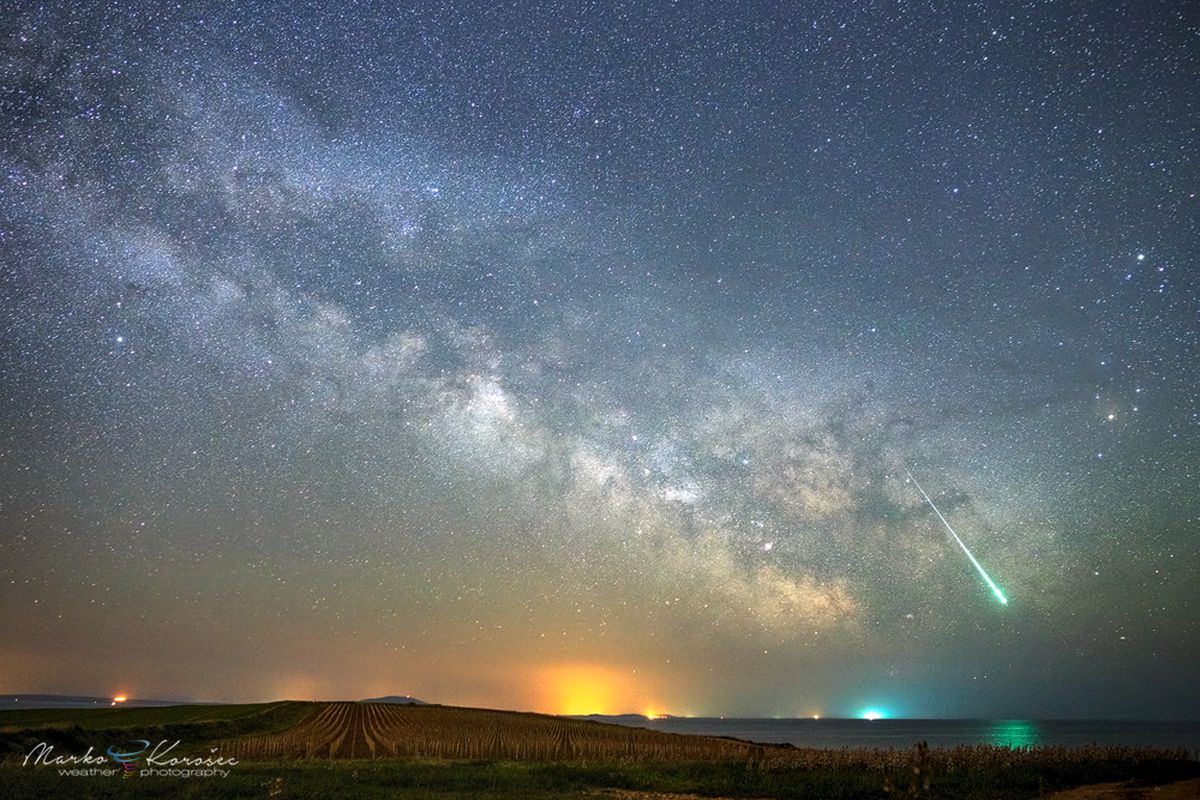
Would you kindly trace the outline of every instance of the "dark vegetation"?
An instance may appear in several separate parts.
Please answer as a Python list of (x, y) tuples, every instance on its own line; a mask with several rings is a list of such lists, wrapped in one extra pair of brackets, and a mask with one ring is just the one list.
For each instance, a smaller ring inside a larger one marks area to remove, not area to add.
[[(1029, 748), (965, 747), (943, 750), (817, 750), (678, 735), (540, 715), (428, 706), (375, 706), (371, 704), (276, 703), (264, 705), (0, 712), (0, 797), (17, 799), (51, 797), (114, 798), (440, 798), (544, 798), (621, 797), (613, 791), (662, 792), (733, 798), (919, 798), (1020, 800), (1083, 784), (1117, 781), (1148, 785), (1200, 777), (1200, 766), (1185, 753), (1131, 748)], [(243, 760), (224, 777), (67, 777), (52, 767), (21, 766), (21, 760), (39, 741), (54, 744), (58, 753), (75, 754), (132, 739), (183, 741), (176, 753), (236, 755)]]

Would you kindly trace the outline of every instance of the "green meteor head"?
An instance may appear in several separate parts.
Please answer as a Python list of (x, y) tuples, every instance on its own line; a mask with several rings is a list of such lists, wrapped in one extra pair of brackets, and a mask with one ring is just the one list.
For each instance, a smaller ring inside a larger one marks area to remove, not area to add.
[(986, 584), (1001, 604), (1008, 606), (1008, 599), (998, 585), (992, 579), (973, 556), (967, 551), (969, 558), (975, 566)]

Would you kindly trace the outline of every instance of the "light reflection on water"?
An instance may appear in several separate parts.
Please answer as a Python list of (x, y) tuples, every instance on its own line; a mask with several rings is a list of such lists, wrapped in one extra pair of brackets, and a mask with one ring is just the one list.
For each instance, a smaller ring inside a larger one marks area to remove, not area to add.
[(1012, 747), (1027, 747), (1039, 744), (1039, 734), (1036, 724), (1029, 720), (999, 720), (991, 722), (991, 727), (987, 734), (988, 743), (995, 746)]
[(642, 726), (670, 732), (726, 736), (761, 742), (788, 742), (800, 747), (909, 749), (918, 742), (925, 741), (932, 747), (986, 744), (1011, 747), (1054, 746), (1076, 747), (1095, 745), (1200, 749), (1200, 721), (1023, 720), (944, 720), (880, 719), (873, 722), (859, 719), (745, 719), (667, 718), (652, 720), (609, 717), (609, 721)]

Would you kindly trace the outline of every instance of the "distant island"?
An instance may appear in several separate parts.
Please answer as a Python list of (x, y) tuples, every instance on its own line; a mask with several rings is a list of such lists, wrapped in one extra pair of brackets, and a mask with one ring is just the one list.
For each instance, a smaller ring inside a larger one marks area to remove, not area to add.
[(682, 718), (675, 715), (667, 714), (657, 714), (653, 716), (637, 713), (609, 714), (604, 714), (592, 713), (594, 714), (576, 715), (561, 715), (568, 718), (584, 720), (605, 721), (647, 721), (667, 719), (675, 719)]
[(427, 702), (407, 695), (401, 696), (391, 695), (381, 697), (364, 699), (357, 701), (361, 703), (382, 703), (402, 705), (430, 705)]
[[(158, 699), (152, 698), (85, 696), (50, 694), (0, 694), (0, 709), (9, 710), (31, 709), (125, 707), (161, 707), (187, 705), (223, 705), (221, 701), (198, 701), (187, 699)], [(426, 701), (407, 695), (389, 695), (375, 698), (368, 698), (356, 701), (362, 703), (377, 703), (401, 705), (430, 705)]]
[(171, 699), (115, 698), (111, 697), (46, 694), (0, 694), (0, 709), (86, 708), (119, 706), (130, 707), (156, 707), (186, 705), (205, 705), (206, 703), (185, 699)]

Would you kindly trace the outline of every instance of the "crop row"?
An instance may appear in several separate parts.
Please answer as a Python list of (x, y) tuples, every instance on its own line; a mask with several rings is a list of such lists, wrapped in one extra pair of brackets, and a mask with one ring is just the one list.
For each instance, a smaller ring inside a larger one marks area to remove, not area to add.
[(643, 729), (530, 714), (436, 707), (422, 707), (367, 703), (327, 703), (289, 730), (278, 733), (234, 739), (221, 743), (221, 754), (242, 759), (419, 757), (424, 758), (530, 760), (745, 760), (770, 748), (722, 739), (677, 735)]

